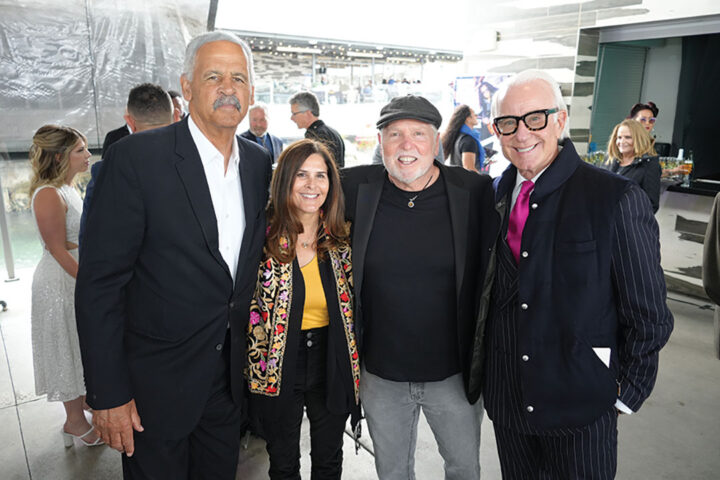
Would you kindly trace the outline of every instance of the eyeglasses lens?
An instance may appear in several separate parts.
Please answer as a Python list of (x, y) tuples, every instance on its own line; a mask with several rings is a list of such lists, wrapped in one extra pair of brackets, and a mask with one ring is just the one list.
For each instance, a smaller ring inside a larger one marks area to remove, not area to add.
[(499, 132), (504, 135), (509, 135), (515, 133), (518, 127), (518, 122), (520, 118), (529, 130), (541, 130), (547, 126), (548, 111), (540, 111), (538, 112), (531, 112), (521, 117), (502, 117), (496, 120), (495, 124)]

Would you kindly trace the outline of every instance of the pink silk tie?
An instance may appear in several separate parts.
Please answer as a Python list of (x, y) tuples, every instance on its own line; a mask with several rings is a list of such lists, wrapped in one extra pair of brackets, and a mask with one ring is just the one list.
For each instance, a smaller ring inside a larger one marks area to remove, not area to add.
[(531, 181), (527, 180), (522, 182), (521, 189), (513, 209), (510, 215), (509, 220), (507, 236), (507, 242), (517, 263), (519, 262), (519, 258), (522, 234), (529, 212), (529, 196), (535, 184)]

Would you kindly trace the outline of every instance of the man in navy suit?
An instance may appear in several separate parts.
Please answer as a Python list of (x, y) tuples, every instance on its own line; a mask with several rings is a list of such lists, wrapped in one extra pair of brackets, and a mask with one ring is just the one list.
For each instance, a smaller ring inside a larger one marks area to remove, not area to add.
[(282, 140), (268, 132), (268, 110), (266, 105), (259, 103), (255, 103), (251, 108), (248, 114), (249, 124), (249, 129), (241, 134), (241, 136), (257, 143), (269, 151), (272, 158), (273, 163), (277, 163), (277, 160), (284, 147)]
[[(126, 125), (120, 129), (111, 131), (107, 134), (103, 148), (103, 155), (111, 144), (126, 136), (131, 132), (136, 133), (169, 125), (177, 118), (169, 93), (158, 85), (150, 83), (143, 83), (132, 88), (129, 93), (125, 115)], [(95, 183), (102, 165), (102, 159), (91, 166), (91, 178), (86, 188), (81, 219), (79, 235), (79, 242), (82, 250), (85, 226), (91, 200), (94, 194)]]
[(638, 186), (621, 177), (583, 163), (567, 135), (567, 110), (557, 83), (543, 71), (529, 70), (516, 75), (499, 90), (491, 103), (494, 128), (510, 166), (496, 182), (495, 209), (500, 213), (501, 227), (495, 246), (496, 270), (486, 277), (484, 292), (490, 292), (481, 301), (481, 316), (489, 312), (483, 348), (483, 330), (477, 329), (469, 390), (478, 396), (482, 385), (487, 414), (493, 420), (503, 478), (608, 479), (615, 476), (617, 460), (617, 413), (635, 413), (652, 391), (658, 371), (658, 353), (670, 336), (674, 321), (666, 305), (666, 290), (660, 259), (658, 228), (648, 198)]
[(228, 32), (210, 32), (197, 37), (188, 44), (181, 81), (184, 97), (189, 101), (189, 117), (169, 126), (135, 134), (111, 146), (105, 156), (87, 222), (86, 244), (80, 264), (76, 287), (76, 314), (89, 404), (93, 409), (93, 424), (107, 444), (121, 452), (125, 479), (173, 478), (234, 479), (237, 467), (244, 388), (245, 342), (250, 300), (253, 292), (265, 234), (265, 213), (271, 169), (268, 151), (234, 134), (254, 98), (252, 55), (246, 43)]

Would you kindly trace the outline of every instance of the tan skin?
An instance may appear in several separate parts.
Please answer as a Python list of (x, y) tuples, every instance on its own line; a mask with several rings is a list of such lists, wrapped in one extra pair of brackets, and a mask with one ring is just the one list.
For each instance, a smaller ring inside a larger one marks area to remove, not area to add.
[(384, 127), (378, 135), (378, 140), (381, 144), (383, 159), (390, 181), (401, 190), (414, 192), (423, 190), (436, 182), (439, 177), (439, 169), (434, 164), (434, 158), (438, 153), (440, 141), (439, 133), (434, 132), (431, 125), (414, 119), (402, 119), (395, 121)]
[(619, 162), (621, 166), (625, 166), (629, 165), (634, 161), (635, 155), (633, 138), (629, 128), (621, 125), (617, 133), (616, 144), (622, 156)]
[(296, 104), (291, 104), (291, 114), (290, 119), (297, 125), (299, 129), (306, 129), (316, 121), (318, 120), (318, 117), (314, 116), (310, 110), (304, 110), (300, 105)]
[[(216, 41), (207, 43), (200, 47), (197, 52), (191, 81), (185, 74), (181, 76), (183, 96), (188, 102), (189, 114), (200, 130), (224, 156), (224, 171), (226, 173), (237, 127), (247, 113), (249, 107), (254, 101), (254, 88), (250, 82), (247, 60), (241, 47), (229, 41)], [(136, 407), (135, 400), (131, 400), (125, 404), (111, 409), (94, 411), (93, 422), (102, 439), (111, 447), (131, 457), (134, 452), (133, 430), (140, 432), (144, 430)], [(240, 108), (230, 105), (224, 105), (217, 108), (212, 107), (216, 100), (233, 95), (238, 100)]]
[[(78, 263), (69, 251), (78, 248), (77, 244), (66, 241), (66, 232), (65, 221), (68, 207), (56, 189), (47, 188), (41, 190), (36, 194), (33, 206), (39, 232), (48, 251), (63, 269), (72, 277), (76, 279), (78, 268)], [(81, 396), (70, 401), (62, 402), (66, 412), (66, 421), (63, 427), (64, 432), (79, 436), (85, 434), (91, 427), (84, 414), (85, 397)], [(65, 180), (65, 184), (71, 185), (74, 178), (78, 173), (86, 171), (88, 167), (88, 160), (91, 155), (83, 141), (79, 139), (72, 149), (68, 159), (70, 165)], [(95, 431), (83, 438), (86, 443), (94, 443), (98, 437)]]
[(149, 123), (143, 122), (137, 119), (129, 113), (125, 114), (124, 118), (127, 124), (131, 129), (133, 133), (138, 133), (144, 131), (162, 127), (169, 125), (178, 120), (174, 120), (176, 116), (175, 115), (176, 110), (174, 110), (168, 114), (167, 118), (163, 121), (155, 123)]
[[(567, 112), (561, 111), (550, 116), (546, 128), (535, 131), (528, 130), (524, 123), (520, 121), (516, 132), (510, 135), (501, 135), (495, 131), (500, 141), (504, 156), (515, 166), (520, 174), (526, 179), (531, 180), (554, 160), (558, 153), (558, 140), (561, 136), (567, 117)], [(551, 86), (541, 80), (533, 80), (526, 83), (510, 87), (499, 104), (499, 116), (511, 115), (520, 116), (533, 111), (555, 107), (555, 100)]]
[[(181, 78), (183, 96), (189, 103), (190, 116), (201, 131), (224, 156), (226, 172), (237, 127), (247, 113), (249, 106), (254, 103), (254, 88), (250, 83), (247, 61), (240, 46), (228, 41), (217, 41), (208, 43), (199, 48), (196, 57), (192, 82), (185, 74)], [(221, 97), (234, 95), (240, 103), (240, 110), (231, 105), (225, 105), (215, 109), (212, 104)]]
[(650, 123), (650, 119), (655, 117), (650, 109), (645, 109), (637, 112), (636, 116), (633, 119), (641, 123), (649, 133), (654, 127), (654, 123)]
[(251, 109), (248, 115), (250, 131), (257, 137), (262, 137), (267, 132), (268, 122), (264, 110), (258, 107)]
[[(316, 254), (316, 245), (317, 235), (320, 219), (320, 210), (326, 199), (329, 188), (329, 179), (327, 166), (322, 156), (318, 154), (312, 154), (305, 161), (296, 174), (292, 189), (291, 200), (303, 226), (303, 233), (299, 235), (296, 244), (296, 254), (299, 265), (303, 267), (312, 261)], [(308, 244), (308, 248), (302, 247), (303, 243)]]

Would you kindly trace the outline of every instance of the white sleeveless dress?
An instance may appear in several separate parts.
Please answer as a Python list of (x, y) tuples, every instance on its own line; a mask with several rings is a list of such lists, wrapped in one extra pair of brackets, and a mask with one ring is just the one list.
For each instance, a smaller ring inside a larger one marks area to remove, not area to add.
[[(70, 401), (86, 393), (79, 344), (74, 305), (75, 279), (64, 270), (47, 249), (41, 237), (43, 248), (43, 255), (35, 270), (32, 285), (31, 326), (35, 386), (37, 395), (47, 394), (48, 401)], [(72, 186), (64, 185), (56, 189), (67, 205), (66, 220), (66, 241), (78, 244), (78, 238), (83, 202), (76, 190)], [(34, 201), (37, 194), (42, 188), (56, 188), (51, 186), (42, 186), (34, 192), (31, 205), (35, 214)], [(78, 249), (69, 252), (77, 261)]]

